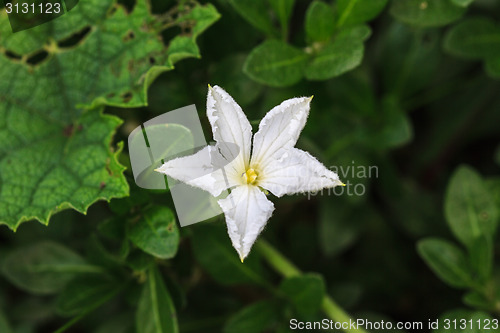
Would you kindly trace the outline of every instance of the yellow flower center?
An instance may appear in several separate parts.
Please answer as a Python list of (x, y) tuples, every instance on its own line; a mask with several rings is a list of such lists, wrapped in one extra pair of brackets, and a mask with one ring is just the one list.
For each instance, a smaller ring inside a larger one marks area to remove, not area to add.
[(253, 185), (255, 185), (257, 180), (258, 174), (254, 169), (250, 168), (244, 173), (243, 173), (242, 177), (244, 177), (244, 181), (248, 184)]

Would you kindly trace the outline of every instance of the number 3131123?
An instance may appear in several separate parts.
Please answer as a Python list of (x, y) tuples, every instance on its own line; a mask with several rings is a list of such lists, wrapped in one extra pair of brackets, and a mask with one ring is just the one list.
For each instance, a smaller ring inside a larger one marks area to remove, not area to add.
[(10, 3), (6, 3), (6, 8), (5, 6), (7, 14), (15, 13), (16, 14), (26, 14), (30, 13), (35, 14), (59, 14), (61, 11), (61, 3), (42, 3), (38, 4), (30, 3), (18, 3), (14, 4)]

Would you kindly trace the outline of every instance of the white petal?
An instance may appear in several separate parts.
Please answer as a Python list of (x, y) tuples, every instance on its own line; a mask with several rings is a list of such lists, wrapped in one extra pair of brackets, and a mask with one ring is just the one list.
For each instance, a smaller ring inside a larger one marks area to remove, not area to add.
[(319, 191), (324, 188), (330, 188), (343, 184), (336, 173), (328, 169), (320, 162), (308, 153), (297, 148), (293, 148), (289, 150), (278, 160), (271, 161), (261, 173), (262, 177), (259, 181), (258, 185), (266, 189), (278, 197), (288, 194), (293, 194), (301, 192)]
[(156, 171), (195, 187), (197, 187), (210, 193), (214, 196), (219, 196), (225, 190), (230, 187), (235, 186), (240, 183), (235, 183), (236, 178), (235, 176), (236, 172), (232, 164), (229, 164), (221, 170), (220, 165), (220, 156), (216, 147), (208, 146), (192, 155), (173, 159), (165, 163), (159, 168)]
[(217, 86), (209, 87), (207, 99), (207, 115), (212, 127), (214, 140), (220, 144), (222, 149), (226, 151), (234, 151), (233, 147), (223, 147), (228, 143), (238, 146), (240, 150), (238, 156), (233, 156), (236, 161), (241, 172), (245, 172), (245, 167), (248, 163), (250, 158), (250, 152), (252, 132), (251, 126), (247, 118), (240, 107), (227, 92)]
[(309, 112), (311, 98), (302, 97), (290, 99), (283, 102), (269, 111), (259, 124), (259, 129), (254, 138), (251, 165), (263, 168), (273, 159), (279, 159), (284, 152), (295, 146), (299, 136), (306, 122)]
[(224, 212), (230, 238), (234, 247), (238, 253), (242, 261), (249, 253), (258, 236), (263, 229), (274, 210), (274, 205), (258, 187), (250, 185), (243, 185), (235, 188), (227, 198), (218, 201), (220, 206)]

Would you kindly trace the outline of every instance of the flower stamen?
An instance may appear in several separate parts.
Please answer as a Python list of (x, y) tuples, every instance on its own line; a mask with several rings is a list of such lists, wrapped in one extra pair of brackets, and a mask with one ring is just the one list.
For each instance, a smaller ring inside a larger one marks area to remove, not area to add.
[(254, 169), (250, 168), (246, 170), (246, 172), (242, 174), (242, 177), (244, 177), (244, 181), (246, 184), (255, 185), (257, 180), (258, 174)]

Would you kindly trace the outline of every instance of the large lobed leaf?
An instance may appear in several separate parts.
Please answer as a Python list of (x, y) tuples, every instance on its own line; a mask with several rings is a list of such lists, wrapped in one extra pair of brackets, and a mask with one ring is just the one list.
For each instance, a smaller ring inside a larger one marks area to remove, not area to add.
[[(172, 69), (175, 62), (187, 57), (200, 57), (195, 38), (220, 17), (212, 5), (179, 6), (176, 19), (169, 18), (164, 22), (150, 13), (146, 0), (139, 0), (130, 14), (112, 0), (91, 0), (80, 2), (78, 6), (58, 19), (32, 29), (13, 34), (4, 10), (0, 15), (0, 155), (0, 222), (15, 230), (22, 222), (35, 218), (46, 225), (53, 213), (71, 207), (83, 213), (96, 200), (127, 196), (128, 186), (122, 174), (124, 168), (117, 162), (116, 153), (110, 145), (115, 131), (121, 121), (115, 117), (102, 115), (99, 106), (104, 104), (125, 107), (135, 107), (147, 104), (146, 89), (155, 77), (164, 71)], [(178, 24), (192, 33), (175, 37), (166, 48), (159, 34), (163, 28)]]

